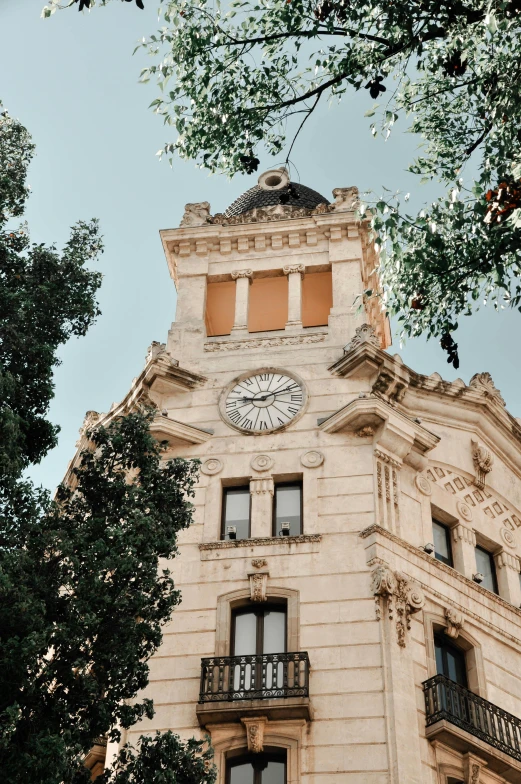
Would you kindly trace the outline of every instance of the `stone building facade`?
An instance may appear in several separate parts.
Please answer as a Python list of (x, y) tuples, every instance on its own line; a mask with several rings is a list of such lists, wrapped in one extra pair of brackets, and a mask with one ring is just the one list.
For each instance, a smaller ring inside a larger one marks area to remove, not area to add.
[(143, 369), (126, 398), (99, 421), (127, 411), (145, 398), (158, 406), (153, 432), (169, 444), (168, 455), (201, 460), (193, 526), (180, 536), (180, 554), (172, 567), (183, 600), (165, 631), (163, 645), (151, 662), (148, 696), (154, 699), (156, 715), (127, 732), (129, 742), (146, 732), (171, 729), (186, 737), (211, 735), (221, 784), (496, 784), (521, 781), (521, 589), (520, 584), (521, 470), (521, 425), (510, 415), (488, 372), (476, 373), (468, 384), (418, 374), (389, 351), (390, 329), (376, 298), (364, 299), (364, 291), (377, 289), (376, 260), (366, 224), (358, 219), (356, 188), (336, 188), (333, 203), (308, 188), (290, 184), (284, 169), (268, 172), (223, 215), (211, 216), (208, 202), (187, 206), (180, 228), (160, 232), (167, 262), (178, 292), (177, 314), (165, 344), (152, 343)]

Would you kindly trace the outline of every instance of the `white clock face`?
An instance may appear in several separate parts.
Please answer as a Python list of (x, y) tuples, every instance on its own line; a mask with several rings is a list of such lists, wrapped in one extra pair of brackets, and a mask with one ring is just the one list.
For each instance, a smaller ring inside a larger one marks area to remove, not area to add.
[(293, 378), (283, 373), (275, 371), (265, 371), (248, 377), (237, 383), (228, 393), (225, 400), (225, 410), (226, 416), (236, 427), (251, 432), (272, 431), (287, 424), (300, 412), (304, 404), (304, 391), (302, 386)]

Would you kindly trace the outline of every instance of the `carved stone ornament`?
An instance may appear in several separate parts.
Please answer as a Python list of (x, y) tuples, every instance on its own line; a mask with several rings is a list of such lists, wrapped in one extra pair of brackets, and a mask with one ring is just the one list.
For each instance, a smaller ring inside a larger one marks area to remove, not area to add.
[(289, 275), (293, 273), (300, 273), (301, 277), (303, 277), (305, 272), (305, 264), (295, 264), (293, 265), (288, 265), (283, 267), (283, 271), (284, 275)]
[(377, 348), (380, 348), (380, 342), (373, 327), (368, 324), (364, 324), (355, 329), (355, 335), (351, 341), (344, 348), (344, 355), (358, 348), (365, 343), (372, 345)]
[(250, 598), (252, 602), (265, 602), (267, 599), (267, 586), (268, 572), (259, 572), (248, 575), (250, 583)]
[(444, 630), (445, 634), (452, 639), (456, 639), (464, 625), (464, 619), (463, 614), (448, 606), (445, 610), (445, 618), (447, 622), (447, 626)]
[(246, 731), (248, 751), (251, 753), (262, 753), (264, 750), (264, 735), (265, 725), (269, 722), (266, 716), (260, 716), (256, 717), (241, 718), (241, 721), (245, 727)]
[(205, 225), (210, 222), (210, 205), (208, 201), (197, 203), (189, 203), (185, 205), (185, 211), (180, 224), (181, 227), (192, 227)]
[(153, 341), (147, 350), (146, 360), (146, 364), (155, 359), (162, 354), (166, 353), (166, 344), (157, 341)]
[(302, 455), (300, 459), (301, 464), (305, 467), (310, 468), (314, 468), (318, 467), (323, 464), (324, 460), (324, 456), (322, 452), (311, 450)]
[(261, 478), (252, 478), (250, 481), (250, 493), (259, 495), (267, 493), (273, 496), (274, 492), (274, 483), (272, 477), (265, 477)]
[(372, 573), (371, 591), (375, 597), (376, 616), (377, 620), (381, 620), (382, 606), (387, 605), (388, 618), (392, 622), (396, 611), (396, 623), (397, 639), (399, 647), (405, 647), (407, 632), (411, 627), (410, 619), (413, 614), (420, 611), (425, 603), (425, 597), (419, 586), (413, 582), (403, 573), (398, 571), (394, 572), (385, 564), (379, 564)]
[(375, 431), (373, 427), (369, 426), (365, 426), (361, 428), (356, 432), (356, 436), (360, 438), (364, 438), (373, 437), (375, 433)]
[(102, 414), (92, 410), (88, 410), (85, 415), (83, 422), (79, 430), (80, 437), (76, 443), (76, 446), (79, 446), (81, 440), (85, 435), (87, 430), (89, 430), (93, 428), (101, 418)]
[(222, 461), (217, 458), (207, 458), (202, 464), (200, 469), (202, 474), (209, 475), (214, 475), (218, 473), (223, 470), (223, 465)]
[(499, 390), (496, 387), (489, 372), (475, 374), (471, 379), (468, 386), (486, 394), (486, 396), (497, 402), (504, 407), (506, 404)]
[(430, 481), (425, 477), (419, 474), (415, 478), (415, 484), (417, 488), (423, 495), (428, 496), (432, 495), (432, 487)]
[(476, 473), (475, 484), (480, 489), (484, 489), (486, 476), (492, 469), (494, 461), (493, 455), (491, 453), (484, 445), (471, 438), (472, 455)]
[(330, 205), (324, 203), (313, 209), (303, 208), (290, 205), (273, 205), (255, 208), (247, 212), (233, 216), (229, 216), (219, 213), (209, 218), (209, 223), (220, 225), (239, 225), (244, 224), (269, 222), (310, 216), (314, 214), (319, 214), (332, 211)]
[(273, 466), (274, 462), (273, 458), (268, 455), (263, 454), (254, 456), (250, 463), (251, 467), (256, 471), (261, 472), (268, 471)]
[(331, 206), (334, 211), (352, 211), (358, 208), (359, 200), (359, 192), (357, 186), (350, 186), (352, 187), (336, 188), (332, 191), (335, 201)]
[(468, 784), (480, 784), (480, 780), (481, 766), (477, 763), (471, 763), (468, 779)]
[(456, 507), (459, 514), (461, 518), (467, 522), (469, 522), (473, 519), (473, 515), (471, 507), (468, 504), (461, 500), (456, 501)]
[(210, 352), (232, 351), (255, 349), (259, 348), (265, 350), (272, 347), (319, 343), (325, 341), (326, 333), (313, 333), (315, 334), (303, 335), (281, 336), (273, 338), (261, 338), (231, 341), (226, 341), (208, 342), (204, 344), (204, 352)]
[(231, 276), (234, 281), (241, 278), (249, 278), (251, 283), (253, 277), (253, 273), (252, 269), (246, 269), (242, 270), (235, 270), (231, 272)]
[(512, 548), (516, 548), (517, 544), (514, 536), (512, 532), (506, 528), (501, 528), (500, 533), (501, 537), (504, 542), (508, 546)]
[(259, 568), (266, 567), (268, 564), (267, 560), (263, 558), (255, 558), (257, 559), (252, 559), (251, 563), (254, 568)]

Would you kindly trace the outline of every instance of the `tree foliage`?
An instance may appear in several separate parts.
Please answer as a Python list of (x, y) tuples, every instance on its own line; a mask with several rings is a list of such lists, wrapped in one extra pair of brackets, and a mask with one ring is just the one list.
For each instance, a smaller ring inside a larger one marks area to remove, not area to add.
[[(382, 264), (386, 308), (400, 315), (404, 334), (446, 335), (456, 329), (459, 317), (474, 311), (482, 301), (521, 307), (519, 230), (521, 199), (519, 161), (521, 117), (521, 2), (515, 0), (293, 0), (162, 0), (163, 27), (141, 43), (155, 62), (142, 72), (142, 81), (156, 79), (161, 92), (151, 105), (177, 135), (164, 148), (165, 155), (192, 159), (208, 169), (233, 174), (255, 168), (260, 145), (280, 160), (292, 150), (289, 142), (322, 100), (340, 100), (347, 90), (366, 90), (372, 134), (387, 137), (398, 120), (423, 140), (421, 153), (409, 168), (422, 179), (438, 179), (448, 192), (417, 214), (408, 215), (402, 197), (390, 193), (372, 201), (373, 226), (383, 249)], [(53, 0), (47, 8), (49, 15), (59, 6), (59, 0)]]
[[(161, 630), (180, 598), (163, 560), (175, 556), (177, 532), (191, 524), (192, 510), (190, 498), (197, 473), (197, 463), (177, 460), (163, 464), (163, 449), (149, 434), (150, 411), (135, 412), (86, 434), (91, 442), (72, 471), (71, 482), (59, 488), (55, 499), (23, 477), (22, 470), (43, 457), (55, 442), (57, 428), (47, 420), (58, 348), (72, 335), (83, 335), (98, 313), (95, 297), (100, 275), (85, 268), (102, 249), (96, 222), (77, 223), (64, 250), (30, 243), (26, 228), (9, 228), (11, 222), (22, 215), (28, 194), (26, 175), (34, 148), (25, 127), (4, 113), (0, 120), (0, 690), (0, 764), (11, 784), (78, 784), (91, 778), (83, 762), (97, 736), (118, 740), (120, 730), (154, 714), (152, 701), (136, 697), (148, 682), (148, 661), (161, 642)], [(184, 743), (171, 733), (141, 741), (137, 750), (124, 747), (113, 769), (104, 774), (105, 784), (158, 784), (214, 784), (211, 751), (195, 740)]]

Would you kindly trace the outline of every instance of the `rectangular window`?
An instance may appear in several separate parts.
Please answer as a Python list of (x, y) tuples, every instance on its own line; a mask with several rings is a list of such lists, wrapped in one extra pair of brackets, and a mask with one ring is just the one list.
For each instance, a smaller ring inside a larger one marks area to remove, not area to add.
[(302, 321), (304, 327), (327, 326), (329, 314), (333, 304), (332, 281), (332, 275), (331, 271), (315, 273), (307, 273), (304, 277), (302, 284)]
[(236, 286), (235, 281), (230, 281), (207, 283), (206, 305), (205, 322), (206, 322), (207, 337), (229, 335), (233, 326), (234, 321)]
[(432, 520), (433, 538), (433, 542), (435, 549), (435, 558), (449, 566), (453, 566), (452, 552), (451, 548), (450, 529), (445, 525), (434, 519)]
[(276, 484), (274, 494), (273, 533), (274, 536), (282, 536), (286, 535), (295, 536), (301, 535), (303, 531), (302, 496), (302, 482), (293, 482), (291, 483)]
[(221, 536), (222, 539), (243, 539), (250, 538), (250, 514), (251, 500), (249, 486), (237, 487), (225, 488), (223, 495), (222, 529)]
[(262, 331), (271, 331), (284, 329), (288, 319), (288, 280), (286, 275), (281, 277), (259, 278), (254, 278), (249, 288), (248, 332), (252, 333)]
[(490, 552), (477, 545), (475, 549), (477, 572), (483, 574), (483, 578), (481, 585), (494, 593), (498, 594), (498, 590), (495, 566), (493, 556)]

